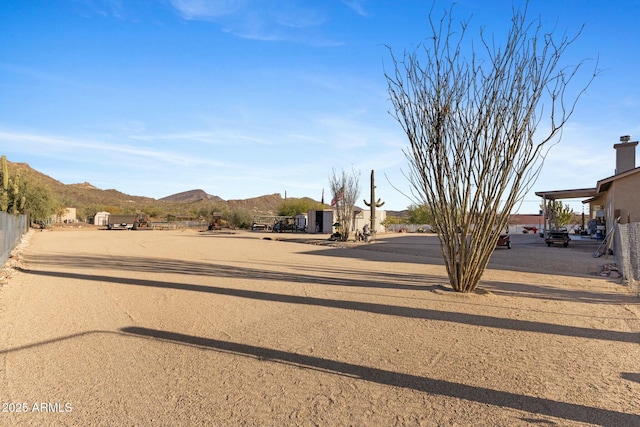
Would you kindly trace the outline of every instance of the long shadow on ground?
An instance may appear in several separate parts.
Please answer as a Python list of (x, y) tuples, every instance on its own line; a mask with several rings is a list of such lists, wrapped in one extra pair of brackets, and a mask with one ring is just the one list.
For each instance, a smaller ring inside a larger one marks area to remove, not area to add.
[[(48, 271), (23, 270), (24, 273), (44, 277), (52, 277), (119, 284), (181, 290), (239, 297), (266, 301), (326, 307), (343, 309), (410, 318), (450, 322), (480, 327), (487, 327), (518, 331), (551, 334), (575, 337), (637, 344), (640, 337), (637, 333), (598, 329), (593, 329), (523, 320), (447, 311), (355, 301), (350, 301), (294, 295), (280, 294), (260, 291), (184, 283), (135, 279), (109, 276)], [(236, 272), (239, 277), (246, 278), (248, 274), (241, 269)]]
[[(189, 261), (178, 259), (137, 257), (114, 258), (109, 256), (95, 256), (73, 255), (58, 256), (45, 254), (26, 257), (27, 262), (32, 263), (73, 269), (131, 271), (135, 272), (179, 274), (177, 275), (267, 280), (272, 281), (352, 287), (416, 290), (425, 290), (432, 289), (432, 285), (445, 283), (447, 279), (442, 277), (388, 272), (356, 270), (326, 267), (316, 271), (324, 274), (315, 274), (293, 273), (252, 267), (256, 264), (251, 262), (251, 266), (234, 266), (212, 262)], [(301, 272), (313, 267), (303, 266), (291, 266)], [(363, 273), (367, 275), (367, 280), (362, 279)]]
[(640, 425), (640, 416), (592, 407), (491, 389), (390, 371), (317, 357), (284, 351), (166, 331), (139, 327), (125, 327), (120, 330), (125, 333), (147, 338), (156, 339), (176, 344), (188, 345), (245, 356), (254, 357), (262, 361), (290, 364), (296, 366), (349, 377), (395, 387), (408, 388), (417, 391), (519, 410), (581, 422), (605, 426), (625, 426)]
[[(620, 412), (514, 393), (391, 371), (296, 353), (279, 350), (155, 329), (140, 327), (125, 327), (117, 331), (91, 331), (73, 334), (14, 348), (0, 350), (0, 354), (26, 350), (41, 346), (97, 334), (119, 335), (156, 340), (172, 344), (190, 346), (242, 356), (255, 358), (261, 361), (288, 364), (304, 369), (311, 369), (330, 374), (334, 374), (390, 386), (410, 389), (426, 393), (519, 410), (569, 420), (611, 427), (640, 425), (640, 415)], [(638, 374), (622, 373), (622, 377), (638, 382)], [(529, 420), (534, 423), (541, 420)]]
[[(548, 247), (544, 244), (544, 240), (529, 236), (512, 235), (513, 249), (496, 248), (492, 255), (488, 268), (520, 272), (580, 277), (587, 277), (599, 273), (602, 265), (613, 261), (611, 259), (596, 259), (592, 256), (595, 249), (592, 244), (581, 242), (572, 242), (568, 248), (557, 246)], [(410, 234), (386, 237), (370, 244), (363, 243), (357, 244), (353, 243), (337, 247), (334, 251), (320, 250), (311, 250), (304, 253), (312, 255), (329, 256), (377, 261), (392, 258), (405, 262), (435, 265), (443, 265), (442, 255), (437, 237), (431, 235)], [(292, 242), (304, 242), (298, 239), (280, 239)], [(547, 267), (551, 263), (556, 264), (555, 268), (551, 270)]]
[[(282, 262), (277, 265), (297, 272), (286, 272), (265, 268), (256, 268), (256, 262), (250, 263), (251, 266), (233, 266), (211, 262), (192, 261), (161, 258), (133, 257), (116, 258), (108, 256), (67, 255), (61, 256), (44, 254), (26, 257), (27, 262), (46, 266), (67, 267), (73, 269), (129, 271), (151, 273), (162, 273), (230, 278), (251, 279), (319, 285), (421, 291), (433, 290), (436, 286), (448, 284), (448, 279), (444, 276), (398, 273), (387, 271), (381, 271), (332, 267), (319, 267)], [(508, 295), (514, 297), (599, 304), (640, 304), (640, 301), (631, 294), (594, 292), (584, 289), (562, 289), (541, 284), (528, 284), (488, 281), (483, 281), (480, 287), (499, 295)]]

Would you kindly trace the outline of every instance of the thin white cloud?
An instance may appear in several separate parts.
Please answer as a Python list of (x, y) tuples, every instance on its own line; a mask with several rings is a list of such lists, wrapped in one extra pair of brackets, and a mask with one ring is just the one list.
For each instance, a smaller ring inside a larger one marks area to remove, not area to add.
[(125, 7), (123, 0), (75, 0), (76, 5), (77, 5), (81, 8), (76, 10), (84, 16), (98, 15), (104, 17), (114, 17), (120, 20), (125, 20), (130, 18), (131, 10), (131, 2), (128, 2)]
[(170, 4), (179, 16), (187, 20), (193, 20), (215, 22), (221, 26), (222, 31), (246, 39), (266, 41), (283, 41), (301, 43), (319, 46), (328, 46), (341, 45), (342, 42), (331, 39), (321, 32), (321, 28), (329, 19), (327, 8), (322, 2), (303, 4), (296, 0), (235, 0), (217, 1), (195, 0), (171, 0)]
[(364, 6), (365, 0), (341, 0), (342, 2), (350, 8), (356, 13), (361, 16), (368, 16), (368, 14)]
[(77, 153), (84, 153), (98, 159), (106, 157), (133, 158), (146, 161), (153, 160), (165, 164), (185, 165), (206, 163), (215, 166), (225, 164), (197, 156), (193, 156), (172, 151), (113, 143), (86, 138), (82, 139), (30, 133), (6, 131), (0, 131), (0, 141), (10, 144), (21, 143), (21, 151), (29, 151), (41, 154), (45, 152), (49, 155), (63, 156), (70, 153), (68, 158), (82, 163), (84, 158)]
[(42, 71), (38, 69), (18, 64), (4, 63), (0, 63), (0, 71), (23, 77), (34, 81), (43, 82), (49, 84), (61, 85), (71, 87), (82, 88), (86, 88), (86, 85), (79, 84), (71, 80), (52, 73)]
[(155, 134), (144, 134), (140, 133), (130, 134), (127, 137), (134, 140), (155, 142), (156, 141), (194, 142), (212, 145), (235, 145), (242, 144), (254, 146), (257, 145), (272, 145), (271, 141), (252, 135), (240, 133), (235, 130), (229, 130), (221, 129), (216, 131), (194, 131), (174, 132)]
[(236, 12), (246, 5), (247, 1), (245, 0), (171, 0), (170, 3), (175, 9), (184, 19), (195, 20), (210, 20), (225, 16)]
[(307, 144), (311, 144), (326, 145), (327, 141), (317, 136), (313, 135), (309, 135), (302, 133), (286, 133), (285, 136), (287, 140), (296, 141)]

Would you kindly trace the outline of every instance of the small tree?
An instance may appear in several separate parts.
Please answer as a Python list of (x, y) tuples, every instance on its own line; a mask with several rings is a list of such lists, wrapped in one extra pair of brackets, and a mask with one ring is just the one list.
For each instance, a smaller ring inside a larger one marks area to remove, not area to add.
[(569, 205), (565, 205), (560, 201), (552, 200), (548, 200), (546, 210), (543, 204), (542, 207), (546, 212), (546, 216), (555, 227), (564, 227), (572, 221), (574, 215), (574, 211), (572, 209)]
[(433, 225), (434, 216), (432, 211), (427, 205), (423, 204), (419, 205), (415, 204), (412, 204), (407, 208), (409, 217), (409, 223), (414, 224), (426, 224)]
[(302, 198), (298, 199), (290, 199), (283, 201), (283, 202), (278, 209), (278, 215), (283, 216), (295, 216), (302, 213), (306, 213), (311, 210), (321, 210), (325, 207), (319, 202), (314, 201), (308, 198)]
[[(514, 10), (510, 29), (503, 47), (492, 37), (486, 38), (481, 29), (479, 44), (470, 46), (470, 54), (465, 57), (463, 51), (468, 24), (463, 21), (459, 32), (454, 29), (451, 13), (446, 13), (439, 23), (429, 18), (432, 34), (421, 58), (417, 53), (405, 53), (401, 61), (391, 53), (396, 72), (386, 75), (395, 117), (408, 137), (409, 147), (405, 152), (409, 165), (408, 177), (416, 203), (430, 206), (434, 214), (434, 222), (451, 286), (458, 292), (471, 292), (476, 288), (494, 250), (500, 230), (504, 229), (514, 206), (523, 200), (538, 176), (549, 147), (573, 112), (577, 101), (597, 73), (592, 74), (586, 86), (573, 93), (569, 87), (583, 63), (570, 67), (562, 67), (560, 60), (575, 39), (563, 35), (557, 40), (552, 33), (542, 33), (539, 21), (527, 22), (526, 10), (522, 12)], [(546, 131), (538, 130), (542, 113), (548, 114)]]
[(386, 229), (393, 225), (405, 224), (407, 223), (407, 219), (403, 217), (395, 216), (388, 213), (387, 214), (384, 220), (379, 223)]
[(352, 169), (351, 174), (345, 171), (337, 172), (333, 169), (332, 174), (329, 178), (330, 187), (333, 197), (331, 204), (337, 212), (337, 221), (340, 225), (341, 240), (346, 241), (352, 229), (352, 225), (354, 214), (355, 203), (359, 196), (361, 190), (359, 181), (360, 173)]
[(241, 208), (238, 208), (222, 213), (222, 219), (226, 220), (232, 228), (250, 229), (253, 223), (253, 216), (250, 211)]
[(24, 206), (24, 211), (29, 211), (31, 221), (42, 224), (49, 223), (52, 216), (60, 212), (63, 207), (59, 201), (54, 195), (48, 187), (47, 187), (24, 180), (20, 185), (20, 191), (24, 196), (25, 201)]

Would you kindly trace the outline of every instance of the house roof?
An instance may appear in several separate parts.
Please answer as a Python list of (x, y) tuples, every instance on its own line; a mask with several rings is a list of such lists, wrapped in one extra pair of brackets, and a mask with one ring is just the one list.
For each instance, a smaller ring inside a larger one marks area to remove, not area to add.
[(541, 191), (534, 193), (538, 196), (550, 200), (566, 199), (577, 198), (592, 198), (596, 196), (597, 192), (597, 188), (586, 188), (582, 189), (559, 190), (549, 191)]
[(587, 198), (581, 202), (584, 204), (589, 203), (597, 198), (598, 195), (603, 192), (608, 190), (614, 181), (640, 172), (640, 167), (635, 168), (627, 171), (598, 181), (596, 188), (575, 189), (569, 190), (540, 191), (535, 193), (538, 197), (543, 197), (549, 200), (567, 199), (576, 198)]
[(615, 180), (630, 176), (640, 172), (640, 167), (636, 167), (625, 172), (603, 179), (597, 182), (596, 190), (597, 190), (596, 194), (598, 194), (609, 189), (611, 185)]

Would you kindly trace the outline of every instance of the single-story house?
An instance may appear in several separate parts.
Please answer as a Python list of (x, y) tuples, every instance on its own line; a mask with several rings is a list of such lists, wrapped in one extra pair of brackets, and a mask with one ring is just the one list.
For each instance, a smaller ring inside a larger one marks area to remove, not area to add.
[[(594, 220), (599, 227), (604, 229), (603, 237), (607, 236), (611, 231), (615, 222), (623, 224), (634, 222), (640, 222), (640, 174), (640, 168), (636, 166), (635, 154), (638, 141), (630, 141), (630, 136), (622, 136), (619, 143), (612, 146), (616, 151), (616, 169), (614, 175), (597, 181), (596, 187), (571, 190), (541, 191), (534, 193), (542, 198), (546, 205), (546, 200), (557, 200), (575, 198), (583, 198), (582, 203), (589, 205), (589, 219)], [(553, 218), (545, 218), (545, 229), (549, 230), (553, 225)]]

